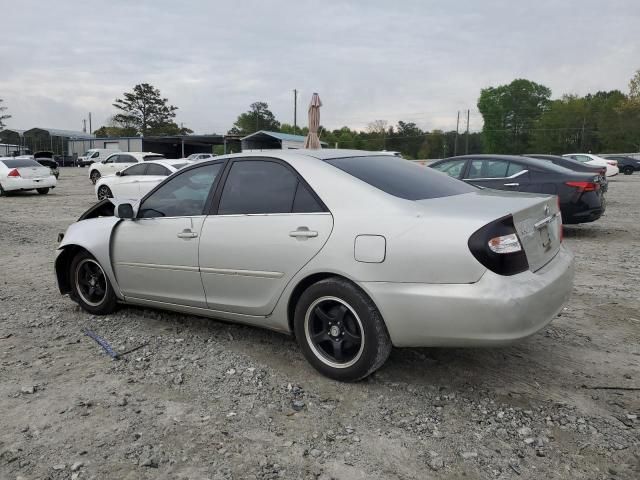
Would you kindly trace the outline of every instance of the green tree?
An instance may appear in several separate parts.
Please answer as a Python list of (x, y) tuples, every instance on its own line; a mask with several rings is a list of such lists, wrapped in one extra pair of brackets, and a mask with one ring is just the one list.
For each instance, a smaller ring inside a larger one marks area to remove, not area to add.
[(113, 117), (114, 121), (120, 124), (135, 128), (138, 134), (145, 136), (169, 134), (179, 128), (173, 120), (176, 116), (175, 112), (178, 108), (168, 103), (168, 99), (162, 97), (159, 90), (146, 82), (135, 86), (132, 91), (123, 93), (124, 98), (116, 99), (112, 105), (122, 112)]
[(112, 116), (108, 119), (107, 123), (99, 128), (93, 132), (98, 138), (122, 137), (138, 136), (138, 130), (135, 126), (129, 125), (119, 122)]
[(228, 133), (230, 134), (247, 135), (260, 130), (275, 131), (280, 131), (280, 122), (278, 122), (273, 113), (270, 111), (266, 102), (255, 102), (250, 105), (250, 110), (239, 115)]
[(11, 115), (6, 114), (2, 113), (7, 110), (7, 107), (3, 106), (2, 104), (4, 100), (0, 98), (0, 130), (4, 128), (6, 126), (4, 122), (4, 120), (11, 118)]
[(551, 92), (547, 87), (525, 79), (516, 79), (509, 84), (482, 89), (478, 102), (478, 107), (484, 119), (483, 136), (485, 151), (492, 153), (520, 154), (527, 150), (531, 139), (531, 130), (548, 105)]

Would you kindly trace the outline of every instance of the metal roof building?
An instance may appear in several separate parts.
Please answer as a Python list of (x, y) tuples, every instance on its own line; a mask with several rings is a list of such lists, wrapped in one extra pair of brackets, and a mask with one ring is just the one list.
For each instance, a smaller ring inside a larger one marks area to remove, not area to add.
[[(304, 147), (305, 136), (276, 132), (260, 130), (241, 139), (242, 151), (251, 150), (285, 149), (299, 149)], [(322, 145), (327, 145), (326, 142), (321, 142)]]
[(32, 152), (45, 150), (53, 152), (55, 154), (63, 155), (68, 153), (68, 149), (67, 143), (69, 139), (85, 138), (86, 139), (95, 138), (95, 136), (85, 132), (48, 128), (37, 127), (26, 130), (12, 129), (6, 129), (0, 132), (0, 142), (18, 145), (21, 151), (27, 149)]

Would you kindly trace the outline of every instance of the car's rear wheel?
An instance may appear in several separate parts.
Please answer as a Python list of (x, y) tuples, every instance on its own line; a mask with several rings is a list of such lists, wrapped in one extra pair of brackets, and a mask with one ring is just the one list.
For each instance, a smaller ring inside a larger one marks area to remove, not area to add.
[(98, 189), (97, 196), (98, 200), (103, 200), (107, 198), (113, 198), (113, 195), (109, 187), (105, 185), (101, 185)]
[(85, 251), (81, 251), (74, 258), (71, 264), (70, 272), (70, 276), (72, 291), (72, 298), (85, 310), (90, 313), (98, 315), (104, 315), (112, 313), (117, 308), (117, 299), (110, 283), (102, 267), (92, 255)]
[(3, 188), (1, 184), (0, 185), (0, 197), (5, 196), (7, 195), (6, 191)]
[(356, 381), (366, 377), (382, 366), (390, 354), (392, 346), (386, 327), (380, 313), (369, 297), (353, 283), (340, 278), (328, 278), (312, 285), (302, 294), (295, 308), (294, 327), (296, 337), (304, 355), (314, 368), (330, 378), (343, 381)]
[(99, 172), (97, 170), (93, 170), (90, 175), (90, 179), (93, 184), (95, 185), (98, 180), (101, 176)]
[(622, 169), (622, 170), (625, 175), (632, 175), (634, 172), (634, 168), (630, 166), (627, 166)]
[(43, 195), (48, 193), (49, 192), (49, 188), (40, 188), (36, 189), (38, 193), (39, 194)]

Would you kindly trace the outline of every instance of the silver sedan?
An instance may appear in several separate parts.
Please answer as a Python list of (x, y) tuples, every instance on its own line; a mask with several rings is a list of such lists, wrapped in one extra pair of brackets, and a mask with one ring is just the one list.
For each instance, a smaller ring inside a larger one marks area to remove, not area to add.
[(318, 371), (337, 380), (354, 381), (365, 377), (383, 365), (393, 347), (499, 345), (522, 339), (541, 329), (560, 311), (572, 290), (573, 256), (562, 244), (562, 221), (555, 196), (482, 190), (401, 158), (370, 152), (339, 150), (298, 150), (229, 155), (189, 166), (172, 175), (134, 204), (108, 199), (97, 204), (68, 228), (58, 248), (55, 264), (59, 289), (92, 314), (109, 314), (121, 303), (172, 310), (263, 327), (295, 335), (303, 354)]

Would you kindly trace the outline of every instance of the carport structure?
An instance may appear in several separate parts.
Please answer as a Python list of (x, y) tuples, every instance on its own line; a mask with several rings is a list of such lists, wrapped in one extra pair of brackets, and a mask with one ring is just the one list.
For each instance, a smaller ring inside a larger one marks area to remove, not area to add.
[(47, 128), (35, 127), (23, 132), (23, 146), (34, 152), (45, 150), (50, 151), (57, 155), (63, 155), (67, 154), (67, 142), (72, 138), (77, 138), (92, 139), (96, 136), (84, 132)]

